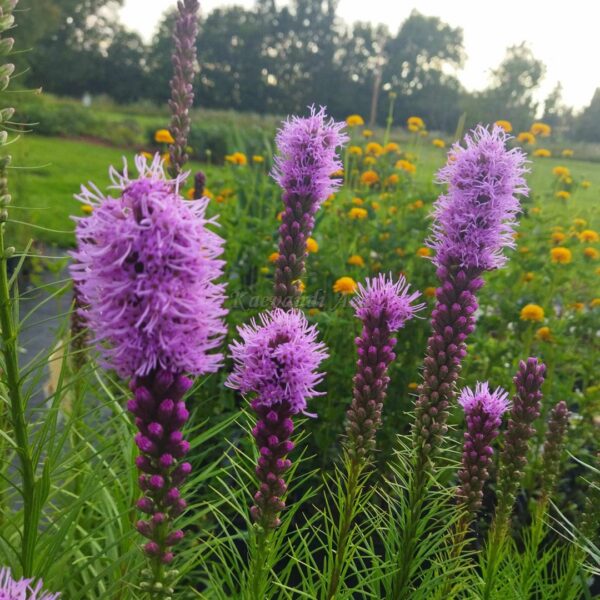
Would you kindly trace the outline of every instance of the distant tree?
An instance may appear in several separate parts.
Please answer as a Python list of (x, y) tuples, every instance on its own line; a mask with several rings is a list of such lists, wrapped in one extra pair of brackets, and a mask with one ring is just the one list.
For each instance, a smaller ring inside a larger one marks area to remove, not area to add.
[(468, 122), (472, 123), (502, 119), (506, 119), (512, 122), (513, 126), (518, 129), (528, 129), (535, 118), (538, 108), (538, 104), (534, 97), (545, 72), (545, 64), (534, 56), (527, 44), (523, 43), (508, 48), (504, 59), (497, 69), (493, 71), (491, 84), (489, 88), (482, 92), (468, 97), (465, 104)]
[[(405, 118), (415, 113), (425, 119), (431, 128), (450, 129), (456, 123), (459, 113), (460, 86), (456, 77), (449, 74), (453, 71), (457, 71), (464, 61), (463, 36), (462, 29), (452, 27), (437, 17), (427, 17), (414, 10), (400, 28), (397, 34), (387, 42), (385, 50), (386, 60), (383, 72), (383, 86), (398, 93), (397, 114)], [(382, 99), (381, 114), (385, 109), (385, 99)]]
[(597, 88), (590, 103), (576, 120), (576, 130), (577, 138), (585, 141), (594, 142), (600, 142), (600, 88)]

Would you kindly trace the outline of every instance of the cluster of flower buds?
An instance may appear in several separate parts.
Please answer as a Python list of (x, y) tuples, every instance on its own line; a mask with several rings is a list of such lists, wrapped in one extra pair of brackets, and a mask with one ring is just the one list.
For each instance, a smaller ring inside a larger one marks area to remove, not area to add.
[(560, 467), (560, 462), (565, 440), (569, 419), (569, 412), (566, 402), (560, 401), (553, 407), (548, 421), (543, 451), (542, 468), (541, 499), (544, 503), (552, 492), (557, 480)]

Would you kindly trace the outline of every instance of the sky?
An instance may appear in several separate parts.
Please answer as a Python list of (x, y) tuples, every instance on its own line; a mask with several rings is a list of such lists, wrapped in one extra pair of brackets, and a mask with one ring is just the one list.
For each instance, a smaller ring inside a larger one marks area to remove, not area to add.
[[(526, 41), (535, 55), (546, 64), (547, 70), (538, 97), (544, 98), (558, 82), (562, 82), (564, 101), (578, 110), (589, 104), (596, 87), (600, 87), (600, 70), (596, 67), (600, 56), (600, 3), (596, 0), (571, 0), (567, 3), (556, 0), (418, 0), (339, 0), (338, 15), (347, 22), (366, 21), (385, 23), (393, 33), (415, 8), (427, 16), (438, 16), (451, 25), (463, 27), (464, 45), (467, 56), (464, 68), (457, 74), (463, 85), (471, 91), (485, 88), (489, 81), (490, 71), (500, 63), (508, 46)], [(121, 15), (124, 23), (141, 34), (146, 41), (150, 40), (163, 12), (176, 4), (176, 0), (125, 0)], [(234, 4), (252, 7), (254, 0), (200, 0), (204, 14), (216, 7)]]

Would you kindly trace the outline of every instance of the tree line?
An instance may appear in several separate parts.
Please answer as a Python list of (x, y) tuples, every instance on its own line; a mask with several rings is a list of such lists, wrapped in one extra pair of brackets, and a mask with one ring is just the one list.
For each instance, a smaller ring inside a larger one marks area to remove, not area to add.
[[(275, 114), (301, 112), (309, 103), (325, 104), (338, 119), (357, 112), (371, 122), (384, 123), (387, 115), (389, 92), (396, 93), (396, 114), (402, 117), (414, 114), (423, 117), (430, 129), (452, 132), (464, 112), (468, 123), (501, 119), (511, 120), (516, 130), (526, 129), (539, 116), (570, 137), (600, 142), (600, 88), (587, 108), (579, 116), (563, 103), (560, 85), (540, 104), (536, 94), (546, 68), (524, 43), (508, 48), (504, 60), (492, 73), (489, 87), (482, 92), (468, 93), (457, 78), (465, 59), (462, 29), (449, 26), (440, 19), (413, 11), (396, 32), (383, 25), (367, 23), (345, 24), (336, 14), (337, 0), (294, 0), (283, 6), (273, 0), (258, 0), (250, 10), (237, 6), (217, 8), (201, 19), (198, 52), (199, 75), (196, 90), (198, 106)], [(29, 51), (22, 54), (27, 84), (59, 95), (79, 97), (85, 94), (107, 94), (120, 104), (145, 100), (160, 103), (166, 102), (167, 82), (171, 75), (170, 40), (175, 11), (166, 13), (149, 45), (117, 19), (120, 0), (36, 0), (33, 8), (23, 14), (21, 37)]]

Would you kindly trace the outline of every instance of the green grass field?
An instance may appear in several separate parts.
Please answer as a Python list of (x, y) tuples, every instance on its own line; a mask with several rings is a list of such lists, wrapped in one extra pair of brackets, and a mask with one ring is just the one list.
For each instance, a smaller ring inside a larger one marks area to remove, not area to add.
[[(124, 155), (131, 162), (134, 152), (87, 142), (38, 136), (31, 134), (17, 141), (13, 147), (13, 169), (11, 175), (13, 202), (11, 217), (14, 227), (9, 235), (21, 245), (31, 238), (47, 243), (55, 244), (65, 247), (73, 244), (73, 223), (69, 216), (81, 214), (79, 204), (74, 198), (81, 185), (89, 181), (95, 182), (101, 189), (109, 183), (108, 165), (121, 166)], [(553, 204), (559, 202), (552, 197), (553, 167), (564, 164), (569, 167), (575, 181), (586, 179), (592, 183), (588, 190), (578, 189), (569, 201), (573, 206), (573, 214), (598, 206), (600, 199), (600, 164), (569, 159), (552, 158), (548, 159), (535, 159), (531, 165), (530, 184), (538, 197), (542, 192)], [(420, 186), (433, 189), (433, 173), (445, 160), (445, 151), (431, 147), (428, 143), (423, 143), (417, 150), (419, 157), (419, 166), (416, 179)], [(207, 173), (208, 187), (212, 188), (215, 180), (226, 181), (229, 172), (226, 168), (207, 165), (191, 164), (191, 171), (201, 167)]]

